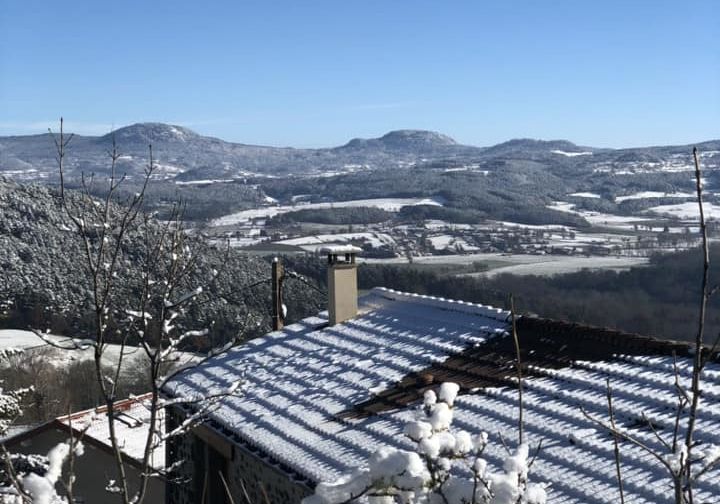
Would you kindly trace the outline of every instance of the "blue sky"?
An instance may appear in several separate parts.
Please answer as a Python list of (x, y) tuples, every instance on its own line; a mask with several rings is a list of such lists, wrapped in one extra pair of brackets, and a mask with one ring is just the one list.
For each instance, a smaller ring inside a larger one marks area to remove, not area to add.
[(0, 0), (0, 135), (41, 133), (63, 114), (74, 131), (99, 135), (117, 127), (140, 121), (166, 121), (231, 141), (303, 147), (339, 145), (351, 138), (378, 136), (394, 128), (436, 129), (470, 145), (491, 145), (514, 137), (565, 138), (586, 145), (614, 147), (692, 142), (720, 137), (720, 1), (704, 1), (446, 1), (398, 0), (272, 1), (68, 1)]

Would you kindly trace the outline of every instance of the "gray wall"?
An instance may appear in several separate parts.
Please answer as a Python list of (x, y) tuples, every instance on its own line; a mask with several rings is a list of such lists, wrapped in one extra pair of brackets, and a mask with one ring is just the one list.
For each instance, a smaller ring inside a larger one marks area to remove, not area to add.
[[(167, 465), (179, 460), (184, 461), (168, 479), (166, 494), (166, 504), (202, 504), (202, 496), (204, 491), (208, 502), (209, 488), (214, 485), (207, 483), (208, 452), (214, 457), (222, 457), (224, 464), (223, 475), (235, 504), (299, 504), (303, 498), (314, 493), (302, 482), (293, 481), (286, 473), (270, 464), (251, 451), (225, 438), (210, 428), (201, 426), (192, 431), (167, 442)], [(168, 429), (177, 424), (181, 414), (169, 411), (166, 418)], [(216, 499), (212, 499), (213, 504), (224, 504)]]
[[(74, 493), (78, 503), (84, 502), (89, 504), (122, 502), (120, 497), (104, 490), (110, 479), (118, 480), (114, 456), (107, 450), (94, 445), (90, 442), (84, 441), (84, 455), (75, 458), (75, 470), (76, 480), (74, 484)], [(65, 442), (69, 439), (69, 433), (52, 426), (39, 428), (6, 441), (6, 447), (12, 453), (47, 455), (50, 450), (60, 443)], [(165, 494), (165, 482), (158, 478), (154, 478), (149, 481), (147, 496), (144, 502), (148, 504), (164, 502)], [(140, 469), (126, 463), (125, 469), (129, 484), (130, 492), (138, 490)], [(56, 486), (59, 494), (64, 495), (63, 486), (59, 481)], [(64, 467), (63, 479), (67, 478), (68, 463)]]

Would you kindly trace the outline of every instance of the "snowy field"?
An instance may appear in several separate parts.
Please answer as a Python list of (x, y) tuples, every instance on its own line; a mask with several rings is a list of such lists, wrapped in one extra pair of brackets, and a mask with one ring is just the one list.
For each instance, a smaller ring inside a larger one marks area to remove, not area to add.
[(175, 181), (175, 185), (201, 185), (217, 183), (225, 183), (234, 182), (235, 179), (200, 179), (202, 180), (179, 181)]
[(501, 274), (508, 273), (521, 276), (526, 275), (551, 276), (577, 272), (585, 269), (594, 270), (625, 270), (630, 268), (644, 265), (648, 263), (648, 258), (614, 257), (579, 257), (557, 256), (540, 256), (543, 260), (535, 262), (522, 264), (516, 264), (495, 268), (488, 271), (470, 275), (492, 277)]
[(693, 198), (697, 195), (691, 193), (687, 193), (677, 192), (670, 193), (654, 191), (645, 191), (623, 196), (619, 196), (615, 198), (615, 202), (620, 203), (624, 201), (631, 200), (645, 199), (654, 198)]
[(489, 224), (492, 224), (506, 227), (519, 228), (524, 228), (538, 230), (563, 231), (562, 230), (570, 231), (572, 229), (570, 227), (562, 225), (551, 224), (537, 225), (528, 224), (506, 221), (488, 221)]
[(561, 201), (556, 201), (546, 207), (555, 210), (575, 214), (583, 217), (590, 223), (594, 225), (620, 229), (632, 229), (635, 223), (644, 222), (647, 218), (631, 216), (623, 216), (592, 211), (583, 211), (575, 210), (575, 204)]
[[(502, 273), (510, 273), (518, 275), (533, 275), (548, 276), (579, 271), (584, 269), (603, 270), (601, 269), (621, 270), (637, 266), (642, 266), (648, 263), (648, 259), (640, 257), (615, 257), (599, 256), (581, 257), (561, 255), (539, 255), (487, 253), (428, 256), (413, 257), (413, 264), (427, 264), (438, 265), (449, 264), (470, 265), (476, 262), (484, 262), (489, 261), (500, 265), (488, 271), (468, 274), (470, 276), (492, 276)], [(409, 263), (406, 257), (390, 259), (359, 259), (360, 262), (373, 263), (387, 263), (398, 264)]]
[[(457, 223), (433, 219), (424, 221), (424, 228), (430, 230), (443, 230), (447, 229), (458, 230), (468, 230), (473, 229), (474, 226), (471, 224)], [(407, 226), (396, 226), (397, 229), (407, 229)]]
[(260, 237), (256, 238), (248, 237), (231, 237), (229, 238), (213, 239), (209, 240), (209, 243), (223, 247), (228, 246), (232, 248), (236, 248), (252, 246), (263, 242), (267, 241), (267, 238)]
[[(67, 366), (74, 362), (94, 359), (94, 350), (89, 347), (83, 350), (76, 349), (64, 350), (51, 346), (31, 331), (11, 329), (0, 329), (0, 350), (19, 349), (28, 352), (47, 351), (47, 358), (57, 367)], [(108, 365), (116, 365), (122, 353), (124, 369), (131, 371), (144, 361), (145, 354), (141, 348), (127, 346), (123, 349), (119, 344), (108, 344), (105, 349), (104, 358)], [(46, 335), (55, 344), (64, 347), (73, 347), (72, 338), (64, 336)], [(171, 356), (171, 360), (177, 360), (178, 364), (186, 363), (199, 358), (193, 354), (186, 352), (177, 352), (177, 356)]]
[(280, 244), (298, 246), (309, 251), (315, 251), (317, 248), (333, 244), (346, 244), (352, 241), (361, 241), (365, 243), (370, 243), (373, 248), (379, 248), (384, 245), (393, 246), (396, 244), (394, 239), (388, 234), (375, 232), (360, 232), (356, 233), (349, 233), (327, 234), (311, 235), (274, 242)]
[(359, 207), (372, 207), (390, 211), (397, 211), (404, 206), (427, 205), (442, 206), (443, 202), (437, 198), (378, 198), (376, 199), (354, 200), (334, 202), (299, 204), (294, 206), (288, 205), (271, 206), (241, 211), (218, 218), (211, 221), (211, 226), (221, 226), (234, 225), (248, 222), (254, 219), (272, 217), (281, 214), (299, 210)]
[(559, 150), (551, 150), (551, 153), (561, 155), (567, 157), (574, 157), (581, 156), (592, 155), (592, 152), (587, 151), (579, 152), (570, 152)]
[[(660, 215), (670, 215), (677, 218), (684, 219), (699, 219), (699, 208), (697, 202), (688, 202), (684, 203), (657, 206), (648, 209), (647, 212), (654, 213)], [(710, 203), (705, 202), (703, 206), (705, 218), (720, 218), (720, 206)]]
[(575, 193), (572, 193), (568, 195), (574, 197), (591, 198), (597, 199), (601, 198), (601, 195), (595, 193), (589, 192), (579, 192)]

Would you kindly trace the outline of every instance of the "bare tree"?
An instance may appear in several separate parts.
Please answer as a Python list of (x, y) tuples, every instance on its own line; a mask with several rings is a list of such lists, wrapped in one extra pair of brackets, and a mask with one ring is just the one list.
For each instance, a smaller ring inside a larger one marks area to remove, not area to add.
[(693, 148), (693, 155), (697, 203), (699, 208), (699, 223), (701, 238), (701, 249), (703, 257), (700, 295), (698, 305), (698, 315), (697, 330), (692, 352), (692, 366), (689, 390), (682, 382), (676, 356), (674, 360), (674, 388), (677, 399), (674, 424), (671, 435), (663, 437), (655, 428), (652, 422), (643, 414), (643, 418), (661, 446), (662, 450), (657, 449), (639, 440), (628, 431), (617, 426), (614, 418), (612, 389), (609, 380), (607, 384), (608, 412), (609, 422), (582, 411), (586, 417), (612, 434), (615, 441), (615, 458), (620, 496), (624, 500), (620, 454), (617, 445), (617, 440), (622, 439), (641, 449), (654, 458), (667, 472), (672, 481), (674, 492), (674, 500), (676, 504), (692, 504), (696, 502), (694, 491), (698, 479), (720, 465), (720, 450), (697, 454), (698, 444), (694, 438), (702, 391), (702, 374), (709, 360), (716, 352), (720, 343), (720, 334), (710, 346), (705, 343), (705, 325), (708, 300), (720, 290), (720, 286), (710, 288), (709, 283), (710, 255), (707, 225), (703, 205), (702, 177), (697, 148)]
[[(180, 350), (187, 339), (207, 336), (208, 329), (193, 329), (184, 319), (187, 309), (212, 286), (221, 271), (214, 270), (200, 280), (197, 274), (198, 256), (184, 229), (182, 206), (175, 205), (169, 218), (162, 223), (156, 223), (144, 209), (144, 199), (155, 170), (152, 147), (148, 145), (148, 163), (138, 191), (125, 201), (118, 201), (118, 189), (127, 178), (117, 173), (117, 165), (120, 155), (114, 141), (109, 151), (110, 169), (104, 198), (93, 197), (94, 176), (82, 176), (80, 191), (72, 194), (66, 190), (65, 167), (67, 148), (73, 137), (65, 134), (61, 117), (59, 134), (53, 134), (60, 182), (60, 202), (66, 216), (81, 239), (87, 284), (92, 312), (91, 333), (84, 338), (76, 338), (60, 345), (39, 331), (34, 331), (49, 344), (67, 350), (92, 349), (96, 382), (105, 408), (117, 479), (108, 483), (108, 490), (117, 494), (124, 504), (141, 503), (146, 499), (149, 480), (162, 474), (150, 464), (152, 453), (169, 437), (183, 433), (207, 415), (223, 397), (235, 393), (239, 382), (215, 397), (182, 397), (166, 400), (160, 393), (171, 365), (195, 365), (191, 362), (178, 362), (183, 354)], [(148, 431), (144, 447), (139, 485), (131, 488), (121, 446), (116, 431), (118, 412), (114, 404), (119, 398), (121, 374), (128, 364), (125, 358), (132, 344), (141, 349), (147, 359), (146, 382), (150, 393)], [(161, 410), (170, 405), (192, 403), (194, 413), (185, 418), (182, 424), (170, 432), (164, 432)], [(103, 358), (111, 342), (120, 346), (119, 358), (110, 369)], [(119, 288), (118, 276), (131, 274), (136, 283), (133, 290)], [(75, 475), (71, 475), (66, 490), (67, 498), (73, 503), (72, 484)], [(71, 466), (76, 451), (71, 440), (69, 451)], [(16, 485), (25, 497), (31, 494)]]

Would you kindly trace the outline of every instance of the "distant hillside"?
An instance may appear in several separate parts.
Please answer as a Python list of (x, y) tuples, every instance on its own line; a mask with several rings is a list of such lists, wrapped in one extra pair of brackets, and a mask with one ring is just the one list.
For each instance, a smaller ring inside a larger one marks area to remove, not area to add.
[(421, 130), (397, 130), (388, 133), (379, 138), (369, 139), (355, 138), (343, 146), (336, 149), (336, 151), (349, 150), (361, 151), (371, 149), (393, 151), (406, 154), (416, 154), (425, 153), (436, 154), (443, 151), (450, 152), (454, 150), (462, 150), (479, 152), (479, 148), (460, 146), (456, 141), (449, 137), (436, 132)]
[[(68, 150), (67, 169), (70, 176), (77, 176), (81, 173), (107, 173), (109, 166), (107, 152), (114, 138), (121, 155), (117, 168), (131, 177), (141, 175), (148, 161), (148, 145), (152, 143), (157, 166), (157, 176), (179, 182), (240, 179), (255, 175), (331, 175), (356, 171), (432, 165), (457, 167), (504, 162), (514, 163), (528, 161), (544, 165), (548, 171), (564, 176), (568, 173), (591, 173), (596, 169), (623, 172), (637, 170), (659, 170), (672, 164), (678, 155), (687, 155), (690, 146), (665, 146), (615, 150), (578, 146), (566, 140), (551, 140), (516, 139), (489, 147), (478, 147), (458, 144), (454, 139), (440, 133), (422, 130), (402, 130), (392, 131), (378, 138), (363, 139), (356, 138), (341, 146), (332, 148), (300, 149), (240, 144), (204, 136), (183, 127), (159, 123), (140, 123), (124, 127), (102, 136), (75, 136)], [(0, 173), (18, 180), (42, 180), (56, 178), (56, 170), (52, 138), (47, 134), (41, 135), (0, 137)], [(713, 153), (715, 162), (720, 162), (720, 140), (700, 144), (704, 151)]]
[[(313, 173), (328, 171), (346, 171), (358, 165), (374, 168), (414, 163), (422, 157), (438, 157), (479, 154), (483, 149), (458, 145), (452, 139), (438, 133), (406, 130), (392, 132), (378, 139), (356, 139), (341, 147), (322, 149), (301, 149), (270, 147), (226, 142), (216, 138), (202, 136), (186, 128), (158, 123), (142, 123), (124, 127), (102, 137), (75, 136), (68, 150), (68, 171), (70, 175), (78, 175), (82, 172), (107, 173), (109, 166), (107, 152), (114, 138), (121, 154), (118, 167), (121, 171), (136, 176), (141, 174), (147, 163), (148, 145), (152, 144), (158, 167), (157, 173), (166, 178), (175, 178), (180, 181), (238, 178), (252, 174)], [(12, 177), (33, 180), (54, 176), (56, 170), (52, 140), (48, 134), (29, 136), (0, 137), (0, 172)]]
[[(695, 189), (691, 145), (612, 149), (577, 145), (567, 140), (514, 139), (489, 147), (465, 146), (438, 132), (411, 129), (392, 131), (377, 138), (357, 138), (334, 148), (300, 149), (238, 144), (204, 136), (180, 126), (157, 123), (143, 123), (127, 126), (100, 137), (76, 136), (69, 146), (67, 159), (68, 187), (78, 187), (81, 173), (107, 174), (110, 166), (107, 154), (114, 139), (121, 154), (116, 169), (130, 178), (124, 188), (128, 196), (136, 191), (148, 162), (148, 145), (152, 143), (157, 179), (148, 193), (147, 202), (162, 220), (172, 202), (183, 200), (187, 205), (187, 220), (202, 222), (238, 211), (279, 202), (289, 204), (299, 198), (303, 201), (324, 201), (392, 197), (439, 197), (449, 209), (464, 212), (463, 222), (472, 216), (537, 225), (556, 224), (585, 226), (587, 222), (575, 215), (548, 208), (555, 201), (568, 201), (581, 210), (627, 215), (640, 213), (651, 205), (649, 201), (615, 199), (645, 191), (660, 193), (685, 193)], [(17, 181), (55, 182), (58, 176), (52, 139), (47, 135), (0, 138), (0, 174)], [(708, 201), (720, 202), (720, 140), (698, 143)], [(577, 194), (595, 194), (592, 199)]]
[[(0, 328), (51, 328), (54, 332), (80, 336), (89, 326), (90, 301), (89, 282), (85, 267), (80, 237), (69, 224), (61, 207), (57, 192), (43, 186), (18, 184), (0, 177), (0, 302)], [(213, 268), (222, 272), (215, 289), (189, 317), (197, 326), (211, 328), (211, 336), (216, 344), (232, 338), (253, 319), (260, 325), (251, 324), (247, 334), (266, 331), (269, 324), (269, 283), (246, 291), (241, 287), (269, 277), (270, 265), (263, 260), (232, 252), (227, 257), (223, 251), (197, 241), (194, 245), (197, 251), (198, 266), (194, 276), (187, 279), (188, 287), (204, 284)], [(137, 268), (144, 258), (140, 230), (132, 233), (120, 256), (122, 266), (117, 278), (118, 299), (122, 301), (136, 296), (138, 275)], [(303, 294), (305, 290), (289, 283), (287, 294), (290, 317), (298, 318), (316, 310), (316, 306)]]

